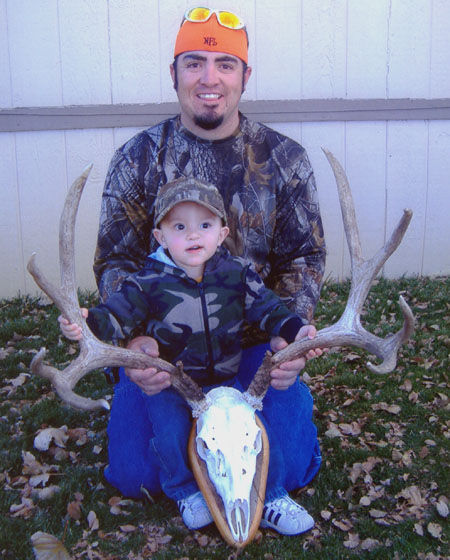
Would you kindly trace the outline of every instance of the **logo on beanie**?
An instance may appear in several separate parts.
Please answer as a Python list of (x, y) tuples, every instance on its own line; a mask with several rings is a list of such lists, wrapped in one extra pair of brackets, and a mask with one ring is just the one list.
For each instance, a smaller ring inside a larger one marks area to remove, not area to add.
[(209, 37), (205, 36), (203, 37), (204, 43), (202, 44), (209, 46), (209, 47), (213, 46), (217, 46), (218, 43), (217, 42), (215, 37)]

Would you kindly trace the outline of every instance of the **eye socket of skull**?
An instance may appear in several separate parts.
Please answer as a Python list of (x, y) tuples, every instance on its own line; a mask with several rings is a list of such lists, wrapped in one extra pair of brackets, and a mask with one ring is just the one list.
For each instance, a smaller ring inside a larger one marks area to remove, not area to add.
[(197, 451), (200, 457), (204, 460), (206, 460), (207, 454), (209, 450), (209, 448), (206, 442), (202, 439), (198, 437), (196, 439), (197, 447)]
[(258, 455), (262, 448), (262, 437), (261, 430), (258, 429), (258, 431), (256, 437), (254, 441), (254, 450), (257, 455)]

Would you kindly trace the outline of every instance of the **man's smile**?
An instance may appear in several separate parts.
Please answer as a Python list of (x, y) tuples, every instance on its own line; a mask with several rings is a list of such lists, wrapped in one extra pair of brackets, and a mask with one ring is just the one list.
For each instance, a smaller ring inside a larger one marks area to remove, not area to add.
[(220, 98), (221, 96), (221, 94), (215, 93), (199, 93), (198, 96), (199, 98), (209, 100), (215, 100)]

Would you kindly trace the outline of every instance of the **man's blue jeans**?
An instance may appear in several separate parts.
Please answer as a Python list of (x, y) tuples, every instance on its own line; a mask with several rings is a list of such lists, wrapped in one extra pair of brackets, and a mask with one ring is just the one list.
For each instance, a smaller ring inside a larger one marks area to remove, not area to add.
[[(108, 429), (109, 445), (109, 464), (105, 470), (106, 479), (126, 496), (138, 498), (142, 496), (141, 486), (153, 494), (163, 491), (171, 498), (177, 500), (190, 495), (198, 489), (193, 476), (187, 466), (187, 444), (190, 426), (190, 408), (174, 390), (168, 390), (151, 397), (147, 396), (120, 371), (120, 381), (116, 386)], [(270, 457), (266, 501), (272, 500), (288, 491), (304, 486), (309, 483), (318, 471), (321, 461), (316, 428), (312, 420), (313, 399), (305, 384), (297, 382), (286, 391), (279, 391), (269, 388), (263, 402), (261, 417), (268, 432), (270, 447)], [(246, 388), (261, 362), (267, 346), (261, 345), (244, 351), (236, 385)], [(183, 446), (177, 444), (184, 440)]]

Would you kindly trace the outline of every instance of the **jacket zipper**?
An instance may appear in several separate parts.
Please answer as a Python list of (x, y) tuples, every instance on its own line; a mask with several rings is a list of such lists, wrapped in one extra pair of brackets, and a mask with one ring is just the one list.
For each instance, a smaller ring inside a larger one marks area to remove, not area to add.
[(209, 327), (209, 323), (205, 293), (203, 282), (198, 283), (198, 287), (200, 295), (203, 318), (205, 329), (205, 334), (207, 349), (208, 358), (207, 371), (210, 381), (208, 384), (212, 385), (215, 381), (212, 343), (210, 331)]

